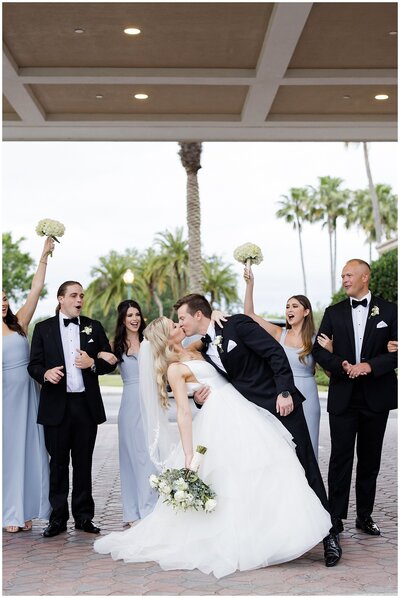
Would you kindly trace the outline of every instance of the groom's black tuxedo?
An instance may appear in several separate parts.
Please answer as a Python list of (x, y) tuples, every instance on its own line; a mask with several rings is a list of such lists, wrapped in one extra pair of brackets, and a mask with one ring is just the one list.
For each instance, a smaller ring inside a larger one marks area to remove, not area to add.
[[(95, 372), (88, 368), (81, 370), (85, 391), (80, 393), (67, 392), (67, 379), (59, 316), (57, 316), (36, 324), (32, 338), (30, 362), (28, 366), (29, 373), (41, 386), (38, 416), (38, 423), (43, 424), (47, 451), (50, 456), (50, 487), (49, 498), (52, 509), (50, 520), (65, 523), (69, 517), (68, 505), (69, 483), (69, 462), (72, 455), (73, 474), (72, 511), (75, 521), (80, 521), (94, 518), (94, 504), (91, 487), (91, 473), (92, 457), (97, 431), (97, 424), (104, 422), (106, 418), (98, 381), (98, 375), (111, 372), (115, 367), (96, 357), (100, 351), (112, 351), (101, 323), (80, 315), (80, 348), (95, 360)], [(60, 365), (64, 366), (64, 376), (57, 385), (43, 380), (46, 371)]]
[(389, 410), (397, 407), (397, 378), (395, 371), (397, 364), (397, 353), (389, 353), (387, 349), (388, 340), (397, 340), (397, 306), (372, 294), (369, 306), (359, 361), (369, 363), (373, 372), (351, 380), (342, 368), (342, 361), (356, 364), (355, 340), (352, 316), (352, 308), (349, 299), (328, 307), (325, 311), (318, 334), (324, 333), (333, 340), (333, 354), (315, 342), (313, 353), (317, 362), (330, 373), (330, 378), (327, 409), (329, 413), (331, 440), (331, 453), (328, 476), (329, 500), (332, 516), (342, 519), (347, 518), (355, 442), (357, 437), (357, 458), (356, 491), (357, 515), (363, 518), (371, 515), (375, 499), (376, 481), (379, 470), (383, 440)]
[[(284, 350), (276, 340), (248, 316), (239, 314), (229, 317), (222, 328), (215, 324), (216, 336), (222, 335), (222, 341), (218, 351), (222, 363), (226, 371), (227, 378), (238, 391), (250, 401), (267, 410), (277, 417), (293, 436), (298, 457), (305, 471), (309, 484), (320, 499), (324, 507), (328, 509), (326, 493), (317, 462), (316, 461), (302, 407), (304, 397), (295, 387), (292, 372)], [(292, 413), (283, 417), (276, 413), (276, 398), (284, 390), (291, 391), (295, 407)], [(205, 359), (217, 367), (208, 355), (204, 352)]]

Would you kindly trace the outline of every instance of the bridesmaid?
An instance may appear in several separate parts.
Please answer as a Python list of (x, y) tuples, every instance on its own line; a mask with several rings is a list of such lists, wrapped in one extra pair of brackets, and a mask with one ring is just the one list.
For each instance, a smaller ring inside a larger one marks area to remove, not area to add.
[(245, 268), (244, 277), (246, 284), (246, 289), (244, 305), (244, 313), (252, 318), (281, 344), (286, 354), (293, 373), (295, 385), (306, 399), (303, 403), (303, 408), (315, 455), (318, 461), (318, 449), (320, 422), (320, 405), (317, 385), (314, 377), (315, 369), (315, 361), (311, 353), (315, 337), (315, 328), (311, 304), (307, 297), (303, 295), (296, 295), (289, 298), (286, 305), (286, 328), (274, 324), (255, 314), (253, 300), (254, 276), (251, 268)]
[(123, 511), (123, 520), (125, 524), (132, 526), (134, 522), (147, 516), (153, 509), (158, 497), (157, 493), (152, 489), (149, 483), (149, 476), (156, 472), (147, 450), (140, 407), (139, 392), (138, 356), (145, 326), (146, 326), (140, 306), (136, 301), (126, 300), (120, 303), (117, 308), (118, 314), (115, 335), (112, 345), (114, 353), (101, 352), (98, 356), (110, 363), (119, 362), (119, 368), (123, 382), (123, 391), (118, 418), (120, 474)]
[(2, 294), (3, 342), (2, 384), (3, 400), (3, 525), (8, 533), (15, 533), (21, 531), (31, 531), (33, 518), (47, 519), (50, 513), (49, 495), (49, 461), (45, 446), (42, 426), (36, 423), (39, 398), (39, 386), (28, 374), (27, 367), (29, 360), (29, 344), (27, 338), (28, 326), (34, 314), (44, 283), (48, 256), (54, 251), (54, 240), (47, 236), (37, 270), (33, 278), (31, 288), (25, 303), (14, 315), (11, 311), (6, 293)]

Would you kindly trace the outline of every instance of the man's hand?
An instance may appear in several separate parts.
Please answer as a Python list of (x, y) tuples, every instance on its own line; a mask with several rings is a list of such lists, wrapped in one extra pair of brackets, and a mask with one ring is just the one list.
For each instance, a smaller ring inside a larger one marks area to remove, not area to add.
[(287, 416), (293, 411), (294, 407), (292, 396), (289, 393), (289, 396), (285, 398), (280, 393), (277, 398), (276, 405), (276, 412), (280, 414), (282, 416)]
[(80, 369), (86, 369), (91, 367), (94, 363), (94, 359), (87, 354), (88, 353), (79, 349), (76, 349), (78, 355), (75, 359), (75, 366)]
[(65, 367), (61, 365), (62, 366), (57, 366), (46, 371), (44, 375), (44, 380), (49, 382), (53, 384), (58, 384), (60, 380), (64, 377), (64, 373), (61, 370)]
[(347, 361), (343, 361), (342, 366), (344, 370), (347, 374), (350, 379), (353, 379), (362, 376), (367, 375), (373, 371), (369, 363), (365, 362), (360, 363), (355, 365), (351, 364)]
[(204, 403), (207, 399), (211, 391), (210, 387), (206, 385), (202, 385), (194, 394), (194, 399), (197, 404), (201, 405), (205, 404)]

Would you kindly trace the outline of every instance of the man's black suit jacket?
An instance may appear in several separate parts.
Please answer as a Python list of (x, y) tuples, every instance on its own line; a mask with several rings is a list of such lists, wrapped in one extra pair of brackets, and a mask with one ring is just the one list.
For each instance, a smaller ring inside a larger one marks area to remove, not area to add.
[[(395, 371), (397, 364), (397, 353), (389, 353), (387, 349), (388, 340), (397, 340), (397, 305), (372, 295), (369, 308), (361, 352), (361, 362), (369, 362), (373, 373), (357, 378), (357, 384), (361, 384), (367, 405), (372, 412), (383, 412), (397, 407), (397, 377)], [(345, 411), (349, 404), (354, 387), (355, 381), (349, 378), (342, 368), (342, 363), (345, 359), (352, 364), (356, 362), (351, 300), (347, 299), (339, 303), (328, 307), (325, 311), (318, 334), (324, 333), (333, 340), (333, 354), (323, 348), (315, 341), (313, 354), (317, 362), (326, 370), (331, 373), (329, 387), (327, 408), (330, 413), (337, 415)]]
[[(229, 317), (222, 328), (215, 324), (216, 336), (222, 336), (221, 346), (218, 351), (229, 380), (242, 395), (255, 404), (272, 412), (276, 413), (276, 398), (283, 391), (287, 390), (291, 392), (295, 406), (304, 400), (303, 395), (295, 388), (292, 372), (284, 350), (280, 344), (258, 324), (248, 316), (241, 314), (237, 314)], [(206, 360), (210, 361), (208, 355)]]
[[(56, 316), (41, 322), (35, 326), (31, 346), (30, 362), (28, 366), (28, 372), (38, 383), (42, 385), (37, 420), (39, 424), (48, 425), (59, 425), (63, 418), (67, 401), (65, 363), (58, 314)], [(96, 356), (101, 351), (112, 351), (101, 322), (80, 315), (80, 348), (95, 360), (96, 372), (92, 372), (90, 368), (83, 369), (82, 373), (86, 396), (85, 399), (94, 422), (98, 424), (107, 421), (98, 381), (98, 375), (109, 373), (116, 368)], [(47, 370), (60, 365), (64, 366), (64, 376), (57, 385), (44, 381), (44, 375)]]

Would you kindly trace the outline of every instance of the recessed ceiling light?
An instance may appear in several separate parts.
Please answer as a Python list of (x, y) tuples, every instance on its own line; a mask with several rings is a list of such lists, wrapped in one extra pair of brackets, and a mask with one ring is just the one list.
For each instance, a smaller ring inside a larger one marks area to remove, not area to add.
[(139, 100), (143, 100), (148, 99), (149, 96), (147, 94), (143, 93), (138, 93), (134, 95), (134, 98)]
[(98, 94), (94, 97), (96, 97), (96, 99), (103, 99), (104, 96), (100, 94)]
[(124, 33), (128, 35), (137, 35), (141, 33), (141, 30), (137, 28), (131, 27), (129, 27), (124, 29)]
[(348, 100), (352, 98), (351, 97), (350, 95), (344, 95), (343, 98), (344, 100)]
[(74, 30), (75, 33), (80, 34), (85, 33), (85, 29), (84, 29), (81, 27), (76, 27)]
[(375, 99), (378, 100), (386, 100), (390, 97), (386, 94), (377, 94), (376, 96), (375, 94)]

